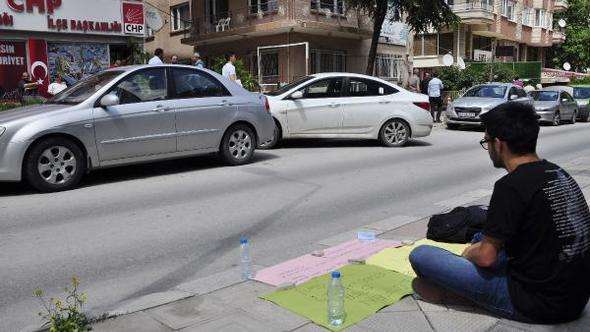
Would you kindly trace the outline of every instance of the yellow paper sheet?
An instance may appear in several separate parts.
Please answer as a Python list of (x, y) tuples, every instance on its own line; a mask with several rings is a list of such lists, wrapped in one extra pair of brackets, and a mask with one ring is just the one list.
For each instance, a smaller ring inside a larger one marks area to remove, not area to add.
[(463, 250), (469, 245), (465, 244), (453, 244), (437, 242), (426, 239), (418, 240), (412, 245), (385, 249), (379, 253), (368, 258), (365, 262), (368, 265), (372, 265), (395, 271), (412, 277), (416, 276), (409, 262), (409, 253), (415, 248), (421, 245), (429, 245), (438, 247), (449, 251), (458, 255), (462, 255)]

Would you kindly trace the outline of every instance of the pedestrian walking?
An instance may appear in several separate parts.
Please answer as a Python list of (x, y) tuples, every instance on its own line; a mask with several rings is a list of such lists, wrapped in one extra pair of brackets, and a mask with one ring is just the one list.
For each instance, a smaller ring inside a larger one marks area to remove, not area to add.
[(420, 83), (420, 92), (423, 94), (428, 95), (428, 85), (431, 79), (430, 73), (426, 72), (424, 76), (424, 77)]
[(419, 71), (418, 69), (414, 69), (413, 71), (413, 75), (410, 77), (409, 82), (409, 87), (410, 91), (418, 93), (420, 93), (421, 89), (420, 83), (421, 84), (419, 75)]
[(442, 91), (444, 88), (443, 82), (438, 78), (437, 72), (434, 72), (428, 84), (428, 94), (431, 107), (431, 114), (433, 118), (433, 121), (437, 122), (441, 122), (440, 120), (442, 109), (443, 104), (442, 99)]
[(222, 76), (226, 77), (228, 79), (237, 83), (237, 84), (241, 84), (240, 83), (237, 76), (236, 69), (234, 63), (236, 62), (237, 58), (236, 54), (234, 52), (230, 52), (226, 54), (226, 59), (227, 63), (223, 66), (222, 71)]
[(433, 300), (444, 299), (446, 293), (450, 292), (466, 299), (503, 318), (537, 324), (555, 324), (568, 322), (579, 318), (587, 305), (590, 295), (590, 211), (579, 185), (564, 169), (546, 160), (540, 159), (536, 152), (539, 131), (538, 116), (532, 106), (513, 102), (501, 105), (481, 116), (485, 129), (484, 139), (479, 143), (487, 150), (494, 167), (504, 169), (509, 173), (495, 183), (483, 232), (476, 234), (471, 244), (460, 257), (440, 248), (428, 246), (419, 246), (410, 253), (410, 262), (418, 277), (413, 284), (416, 292), (422, 299)]
[(191, 63), (196, 67), (199, 69), (203, 69), (205, 68), (205, 64), (204, 62), (201, 58), (200, 53), (197, 52), (196, 51), (191, 59)]
[(162, 60), (164, 56), (164, 52), (163, 49), (159, 48), (157, 48), (154, 53), (154, 56), (149, 60), (148, 64), (151, 65), (159, 65), (163, 64), (163, 61)]
[(55, 81), (48, 86), (48, 93), (51, 95), (56, 95), (67, 88), (67, 87), (66, 83), (62, 81), (62, 76), (58, 73), (56, 77)]

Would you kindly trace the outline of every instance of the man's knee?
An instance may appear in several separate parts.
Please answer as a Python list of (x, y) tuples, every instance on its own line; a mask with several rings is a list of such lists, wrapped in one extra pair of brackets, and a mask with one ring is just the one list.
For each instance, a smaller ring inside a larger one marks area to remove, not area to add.
[(425, 245), (421, 245), (412, 250), (409, 256), (409, 260), (411, 265), (417, 273), (421, 270), (421, 267), (428, 264), (428, 262), (432, 260), (433, 254), (436, 248), (431, 246)]

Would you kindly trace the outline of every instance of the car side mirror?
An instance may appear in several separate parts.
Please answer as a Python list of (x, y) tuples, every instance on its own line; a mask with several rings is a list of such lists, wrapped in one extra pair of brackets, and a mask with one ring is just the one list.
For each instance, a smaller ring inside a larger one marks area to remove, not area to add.
[(510, 95), (510, 100), (514, 100), (518, 99), (518, 95)]
[(561, 99), (562, 102), (568, 102), (568, 99), (566, 98)]
[(101, 107), (106, 107), (118, 105), (120, 102), (119, 98), (117, 95), (113, 94), (107, 94), (101, 98), (100, 103)]
[(303, 92), (301, 91), (297, 91), (293, 93), (292, 93), (290, 97), (290, 98), (295, 100), (300, 99), (304, 98), (303, 97)]

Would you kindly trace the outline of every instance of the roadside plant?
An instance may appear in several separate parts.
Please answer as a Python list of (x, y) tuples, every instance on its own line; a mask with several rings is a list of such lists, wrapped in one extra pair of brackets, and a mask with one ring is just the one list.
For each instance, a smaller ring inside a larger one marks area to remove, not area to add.
[[(236, 71), (237, 76), (239, 80), (241, 80), (242, 85), (247, 91), (257, 92), (259, 89), (258, 83), (251, 73), (246, 69), (244, 62), (239, 58), (234, 64)], [(222, 73), (222, 68), (227, 62), (224, 57), (221, 56), (214, 58), (211, 69), (220, 74)]]
[(82, 310), (83, 305), (87, 302), (87, 294), (79, 292), (79, 288), (80, 281), (75, 275), (71, 280), (71, 286), (64, 288), (65, 294), (65, 299), (57, 298), (46, 299), (43, 289), (36, 289), (33, 294), (41, 303), (44, 310), (38, 313), (45, 321), (43, 327), (49, 329), (49, 332), (82, 332), (91, 331), (90, 322)]

